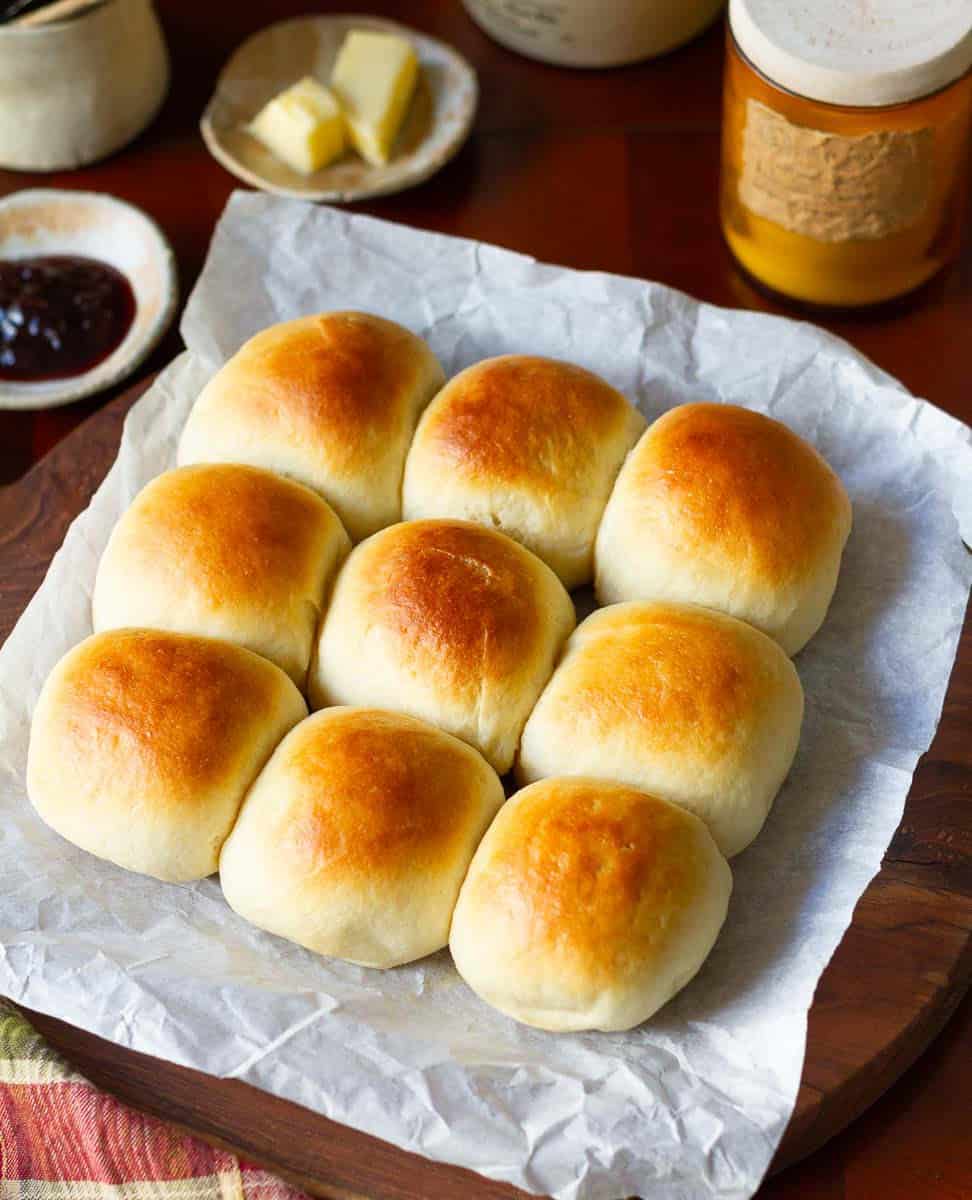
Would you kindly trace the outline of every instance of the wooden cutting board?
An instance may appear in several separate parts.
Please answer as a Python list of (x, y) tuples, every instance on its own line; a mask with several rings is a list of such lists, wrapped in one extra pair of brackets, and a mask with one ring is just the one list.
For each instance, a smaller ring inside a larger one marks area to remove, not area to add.
[[(879, 873), (859, 902), (853, 922), (820, 982), (810, 1015), (806, 1061), (795, 1112), (774, 1164), (777, 1169), (810, 1153), (854, 1119), (910, 1065), (945, 1023), (972, 980), (972, 615), (968, 612), (938, 734), (915, 774), (904, 817)], [(261, 1163), (313, 1194), (338, 1200), (366, 1197), (370, 1200), (496, 1200), (525, 1194), (460, 1169), (429, 1162), (236, 1081), (220, 1080), (118, 1047), (49, 1017), (28, 1013), (35, 1025), (91, 1080), (129, 1102)], [(150, 380), (127, 392), (81, 425), (18, 483), (0, 491), (0, 641), (5, 638), (39, 583), (72, 518), (82, 510), (115, 457), (124, 416)]]

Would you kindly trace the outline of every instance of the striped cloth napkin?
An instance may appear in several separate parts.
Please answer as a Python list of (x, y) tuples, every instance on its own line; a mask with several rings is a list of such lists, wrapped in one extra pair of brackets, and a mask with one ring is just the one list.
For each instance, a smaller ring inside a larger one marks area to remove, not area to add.
[(0, 1200), (305, 1200), (305, 1196), (263, 1170), (173, 1129), (161, 1120), (139, 1113), (93, 1086), (66, 1063), (13, 1008), (0, 1001)]

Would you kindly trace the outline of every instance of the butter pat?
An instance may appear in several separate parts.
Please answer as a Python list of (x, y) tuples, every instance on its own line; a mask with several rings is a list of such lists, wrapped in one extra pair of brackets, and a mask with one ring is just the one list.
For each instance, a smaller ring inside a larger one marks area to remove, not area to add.
[(339, 53), (330, 83), (344, 109), (349, 135), (353, 146), (364, 159), (374, 165), (385, 165), (389, 160), (392, 146), (403, 121), (417, 81), (419, 66), (415, 52), (407, 40), (394, 34), (365, 31), (352, 31), (347, 35)]
[(315, 79), (308, 75), (270, 100), (249, 125), (249, 131), (283, 162), (301, 174), (310, 175), (340, 156), (346, 146), (345, 123), (340, 106), (332, 93)]

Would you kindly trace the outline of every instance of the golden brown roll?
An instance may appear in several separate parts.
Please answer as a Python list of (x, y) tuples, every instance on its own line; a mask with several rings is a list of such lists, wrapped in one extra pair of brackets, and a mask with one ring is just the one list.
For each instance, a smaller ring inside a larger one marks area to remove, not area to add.
[(130, 870), (177, 883), (202, 878), (216, 871), (220, 849), (235, 820), (245, 792), (283, 735), (307, 714), (303, 698), (285, 674), (268, 661), (241, 648), (213, 640), (152, 630), (122, 629), (89, 637), (60, 660), (44, 685), (33, 717), (27, 767), (27, 792), (40, 817), (60, 835), (85, 850)]
[(791, 655), (799, 651), (822, 624), (834, 592), (842, 554), (851, 526), (851, 505), (841, 482), (817, 451), (779, 422), (739, 407), (698, 402), (670, 410), (648, 429), (623, 466), (606, 508), (596, 542), (596, 589), (602, 605), (629, 600), (669, 600), (702, 604), (745, 620), (774, 638)]
[(626, 398), (593, 373), (572, 364), (535, 356), (507, 355), (482, 361), (461, 372), (436, 396), (421, 418), (406, 464), (403, 488), (403, 514), (406, 519), (445, 517), (466, 519), (499, 529), (532, 550), (554, 570), (568, 589), (580, 586), (592, 578), (594, 539), (603, 510), (622, 461), (644, 428), (645, 420)]
[(231, 906), (250, 922), (318, 952), (372, 967), (389, 967), (425, 956), (446, 946), (455, 899), (475, 848), (505, 797), (497, 775), (473, 748), (426, 723), (396, 712), (338, 707), (319, 712), (296, 727), (281, 743), (249, 792), (235, 827), (223, 847), (219, 870), (224, 893)]
[(627, 603), (601, 609), (582, 622), (568, 642), (564, 655), (528, 720), (520, 744), (516, 775), (521, 783), (558, 775), (596, 776), (640, 788), (689, 809), (705, 822), (726, 858), (744, 849), (760, 831), (797, 750), (803, 714), (803, 691), (795, 668), (778, 644), (754, 628), (724, 614), (689, 605)]
[(646, 1020), (692, 979), (710, 952), (725, 918), (732, 885), (731, 871), (701, 821), (685, 810), (646, 793), (611, 782), (577, 778), (541, 780), (513, 796), (499, 812), (475, 854), (458, 898), (449, 943), (459, 973), (481, 998), (518, 1021), (551, 1031), (626, 1030)]
[(425, 342), (397, 323), (363, 312), (330, 312), (277, 324), (252, 337), (205, 386), (190, 414), (179, 446), (179, 463), (242, 462), (286, 475), (316, 490), (332, 505), (355, 542), (401, 518), (401, 483), (404, 460), (420, 413), (445, 379), (441, 368)]
[(574, 626), (574, 611), (570, 598), (553, 572), (530, 552), (502, 534), (466, 522), (429, 520), (393, 525), (355, 548), (338, 576), (320, 631), (307, 686), (313, 708), (334, 704), (368, 705), (402, 711), (429, 721), (477, 748), (500, 774), (510, 768), (524, 722), (551, 673), (557, 651)]
[(330, 580), (351, 546), (346, 533), (327, 503), (307, 488), (269, 472), (242, 465), (206, 465), (175, 469), (156, 478), (141, 491), (114, 528), (98, 568), (92, 602), (94, 627), (97, 631), (128, 626), (143, 626), (214, 637), (237, 643), (262, 655), (281, 667), (300, 686), (304, 684), (317, 621)]

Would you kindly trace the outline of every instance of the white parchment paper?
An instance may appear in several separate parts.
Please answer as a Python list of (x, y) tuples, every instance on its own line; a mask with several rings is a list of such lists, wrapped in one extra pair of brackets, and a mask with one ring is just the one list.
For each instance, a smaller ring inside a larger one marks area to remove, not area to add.
[[(804, 1054), (807, 1011), (817, 982), (899, 821), (914, 764), (933, 736), (955, 652), (972, 572), (959, 530), (972, 542), (972, 442), (969, 429), (917, 399), (843, 343), (804, 323), (704, 306), (670, 289), (632, 279), (555, 268), (499, 249), (294, 202), (238, 192), (229, 203), (183, 321), (189, 352), (172, 365), (129, 415), (118, 459), (86, 512), (75, 521), (42, 586), (0, 654), (0, 992), (125, 1045), (219, 1075), (239, 1078), (414, 1151), (557, 1197), (741, 1198), (756, 1191), (792, 1111)], [(322, 959), (246, 925), (226, 907), (215, 878), (188, 887), (157, 883), (102, 863), (59, 839), (36, 818), (25, 796), (24, 771), (30, 713), (44, 678), (60, 655), (90, 631), (89, 600), (96, 564), (111, 527), (139, 488), (174, 461), (177, 436), (201, 383), (246, 337), (273, 321), (336, 306), (364, 308), (396, 319), (428, 338), (449, 373), (496, 352), (525, 351), (565, 357), (600, 372), (651, 416), (678, 402), (701, 398), (745, 404), (778, 417), (816, 444), (844, 479), (854, 501), (855, 525), (829, 621), (797, 662), (808, 700), (800, 753), (763, 834), (734, 864), (735, 890), (724, 933), (697, 980), (647, 1025), (629, 1034), (551, 1035), (521, 1027), (486, 1007), (459, 980), (446, 953), (386, 974)]]

